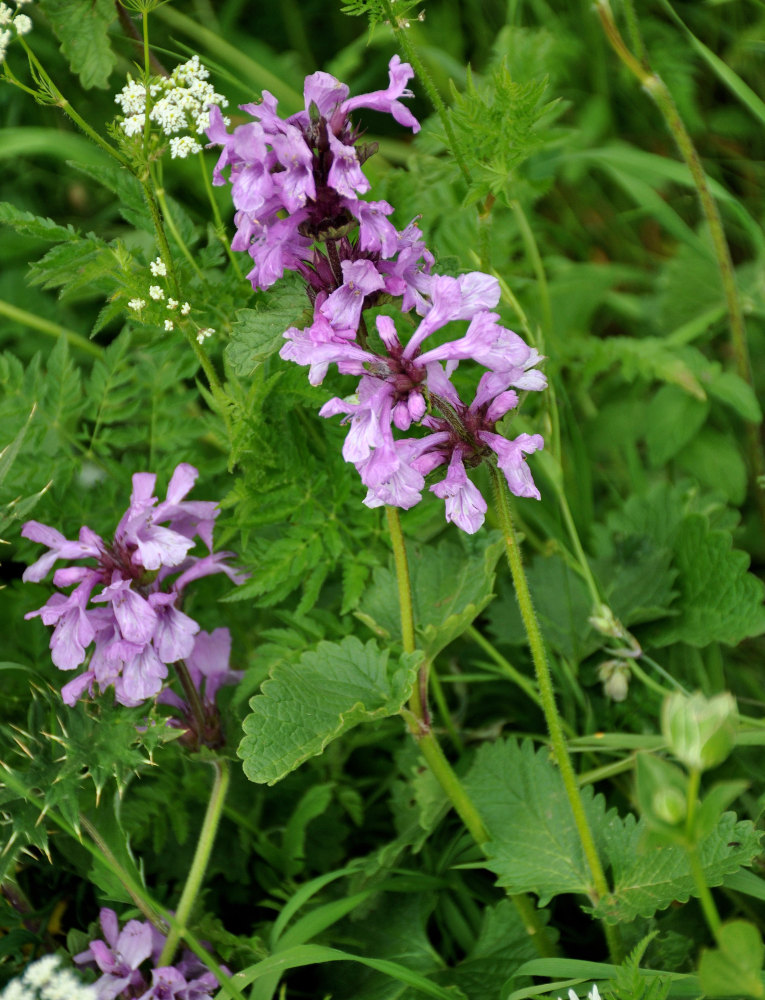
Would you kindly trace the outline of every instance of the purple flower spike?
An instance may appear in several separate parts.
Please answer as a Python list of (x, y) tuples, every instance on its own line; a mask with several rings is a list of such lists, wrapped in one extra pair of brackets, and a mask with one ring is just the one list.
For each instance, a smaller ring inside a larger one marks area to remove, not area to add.
[(100, 920), (106, 942), (99, 939), (93, 941), (86, 951), (73, 957), (77, 964), (95, 963), (103, 974), (96, 984), (98, 1000), (114, 1000), (127, 988), (134, 990), (141, 989), (146, 985), (138, 967), (150, 956), (152, 948), (152, 936), (149, 924), (133, 920), (129, 921), (120, 933), (116, 914), (113, 910), (105, 908), (100, 911)]
[[(53, 573), (56, 588), (74, 587), (70, 594), (54, 593), (43, 607), (28, 613), (25, 618), (40, 617), (44, 624), (55, 626), (50, 645), (53, 663), (61, 670), (74, 670), (86, 660), (89, 646), (95, 644), (86, 670), (64, 686), (61, 693), (66, 704), (72, 705), (82, 696), (113, 685), (117, 702), (132, 707), (160, 693), (170, 664), (183, 659), (193, 652), (200, 625), (181, 610), (184, 588), (197, 578), (223, 572), (238, 584), (245, 578), (225, 562), (232, 553), (212, 553), (213, 528), (218, 506), (208, 501), (189, 501), (185, 499), (198, 477), (196, 468), (181, 462), (172, 474), (165, 499), (159, 504), (155, 494), (156, 476), (149, 473), (135, 474), (128, 511), (122, 516), (110, 546), (86, 527), (81, 529), (79, 542), (68, 542), (59, 531), (31, 521), (22, 528), (24, 536), (47, 546), (51, 551), (30, 567), (29, 578), (39, 580), (59, 558), (96, 559), (96, 564), (60, 568)], [(209, 550), (203, 557), (189, 555), (199, 537)]]

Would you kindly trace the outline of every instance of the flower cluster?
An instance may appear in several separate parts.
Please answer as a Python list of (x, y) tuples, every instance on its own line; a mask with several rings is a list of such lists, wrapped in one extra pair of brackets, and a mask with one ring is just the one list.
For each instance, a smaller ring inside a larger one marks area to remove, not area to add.
[[(256, 121), (239, 126), (229, 135), (219, 108), (211, 108), (208, 135), (213, 144), (224, 146), (212, 178), (217, 186), (226, 183), (222, 171), (229, 167), (237, 230), (231, 248), (249, 252), (255, 265), (248, 276), (254, 288), (268, 289), (286, 270), (297, 270), (305, 275), (315, 294), (343, 283), (339, 261), (391, 259), (409, 243), (409, 260), (415, 244), (417, 256), (425, 250), (411, 234), (399, 234), (387, 218), (394, 209), (385, 201), (362, 201), (361, 197), (371, 187), (360, 166), (376, 150), (374, 144), (359, 144), (359, 132), (348, 119), (352, 111), (363, 107), (389, 113), (401, 124), (418, 132), (419, 124), (400, 99), (411, 95), (406, 85), (413, 74), (411, 67), (394, 55), (389, 64), (389, 84), (386, 89), (350, 99), (348, 88), (328, 73), (318, 72), (306, 77), (304, 89), (305, 109), (284, 120), (276, 114), (276, 99), (266, 90), (261, 103), (242, 106)], [(332, 256), (328, 258), (314, 250), (314, 244), (332, 241)], [(390, 274), (390, 282), (401, 281), (402, 274)], [(354, 243), (347, 237), (358, 229), (358, 240)]]
[[(358, 198), (371, 187), (360, 166), (375, 149), (358, 145), (359, 132), (348, 116), (359, 107), (389, 112), (397, 122), (418, 131), (419, 125), (400, 99), (411, 95), (405, 85), (414, 73), (395, 55), (389, 63), (389, 88), (350, 99), (347, 87), (325, 72), (307, 77), (304, 90), (306, 109), (285, 120), (276, 115), (276, 100), (266, 91), (260, 104), (243, 106), (257, 121), (227, 132), (218, 109), (211, 109), (210, 139), (224, 147), (214, 172), (214, 183), (224, 183), (222, 169), (229, 167), (237, 230), (231, 248), (248, 251), (255, 265), (249, 276), (254, 287), (267, 288), (289, 268), (303, 274), (314, 310), (313, 321), (306, 329), (288, 328), (280, 357), (308, 367), (310, 383), (321, 384), (331, 363), (343, 374), (361, 376), (354, 396), (332, 399), (319, 411), (324, 418), (341, 414), (350, 425), (342, 455), (356, 467), (367, 490), (366, 505), (410, 508), (420, 500), (429, 474), (444, 465), (447, 475), (429, 489), (445, 501), (446, 518), (471, 534), (481, 526), (488, 505), (465, 471), (487, 461), (501, 468), (514, 495), (540, 498), (524, 457), (544, 447), (540, 434), (522, 434), (510, 441), (496, 431), (496, 424), (520, 402), (517, 390), (542, 390), (546, 377), (535, 367), (542, 358), (516, 334), (502, 326), (495, 311), (501, 293), (497, 279), (477, 271), (457, 278), (433, 274), (433, 262), (415, 222), (399, 233), (387, 217), (394, 209), (386, 202), (367, 202)], [(402, 312), (416, 311), (421, 321), (410, 337), (402, 341), (392, 317), (378, 314), (374, 340), (367, 329), (363, 311), (397, 298)], [(472, 402), (465, 405), (450, 379), (461, 361), (474, 360), (485, 369)], [(468, 323), (444, 343), (440, 331), (450, 323)], [(394, 437), (394, 429), (407, 434), (414, 427), (424, 428), (425, 435)]]
[[(192, 308), (188, 301), (180, 302), (171, 296), (166, 296), (165, 288), (160, 284), (150, 284), (148, 288), (148, 299), (158, 304), (163, 302), (166, 313), (160, 312), (157, 316), (157, 309), (162, 309), (159, 305), (153, 309), (154, 315), (152, 320), (157, 322), (167, 332), (172, 332), (179, 320), (172, 318), (173, 314), (183, 318), (189, 316)], [(160, 256), (150, 263), (149, 268), (153, 279), (167, 278), (167, 268)], [(192, 324), (196, 331), (197, 342), (201, 344), (216, 332), (213, 327), (200, 327), (192, 320)], [(147, 299), (135, 296), (127, 301), (128, 308), (133, 312), (141, 314), (147, 306)]]
[(61, 961), (58, 955), (51, 954), (42, 957), (27, 967), (22, 975), (10, 981), (0, 994), (0, 1000), (98, 1000), (95, 987), (83, 984), (72, 971), (60, 967)]
[[(166, 938), (147, 921), (129, 920), (120, 932), (117, 914), (107, 907), (100, 910), (100, 923), (105, 940), (94, 939), (87, 950), (75, 956), (73, 961), (82, 965), (95, 965), (102, 974), (94, 985), (95, 1000), (113, 1000), (130, 997), (140, 1000), (210, 1000), (218, 987), (216, 979), (190, 951), (184, 951), (181, 958), (175, 965), (157, 967)], [(147, 965), (152, 965), (150, 983), (146, 977)]]
[[(202, 146), (194, 136), (203, 134), (209, 125), (209, 109), (211, 105), (226, 106), (227, 100), (215, 91), (208, 81), (209, 71), (201, 64), (198, 56), (194, 55), (191, 59), (175, 68), (169, 77), (157, 78), (149, 85), (150, 108), (149, 118), (170, 141), (171, 157), (183, 158), (201, 151)], [(143, 134), (146, 118), (146, 86), (129, 78), (128, 83), (114, 99), (120, 106), (124, 115), (121, 126), (127, 136)]]
[[(219, 510), (214, 502), (184, 500), (198, 476), (197, 470), (183, 462), (174, 470), (163, 502), (153, 495), (156, 475), (148, 473), (135, 474), (129, 508), (121, 519), (110, 545), (85, 525), (80, 529), (78, 541), (69, 541), (55, 529), (31, 520), (22, 527), (22, 536), (47, 546), (48, 551), (22, 574), (25, 581), (42, 581), (57, 560), (92, 559), (96, 563), (56, 569), (52, 580), (58, 588), (74, 587), (69, 594), (55, 592), (45, 605), (25, 617), (40, 616), (44, 624), (55, 626), (50, 645), (53, 662), (60, 670), (72, 671), (85, 662), (89, 645), (94, 644), (86, 669), (61, 689), (65, 704), (72, 705), (85, 693), (114, 685), (117, 702), (132, 707), (159, 694), (171, 663), (192, 660), (199, 678), (207, 677), (207, 693), (236, 676), (228, 670), (226, 649), (200, 630), (199, 624), (180, 609), (186, 587), (195, 579), (222, 572), (238, 584), (243, 579), (225, 561), (232, 553), (213, 553), (213, 526)], [(201, 557), (189, 555), (198, 536), (209, 552)]]
[(30, 17), (19, 10), (32, 0), (15, 0), (15, 10), (4, 2), (0, 2), (0, 65), (4, 60), (9, 46), (15, 37), (28, 34), (32, 29), (33, 23)]

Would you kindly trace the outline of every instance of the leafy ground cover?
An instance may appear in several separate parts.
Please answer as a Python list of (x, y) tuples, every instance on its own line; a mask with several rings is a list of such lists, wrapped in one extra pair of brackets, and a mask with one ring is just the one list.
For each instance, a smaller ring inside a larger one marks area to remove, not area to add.
[(765, 359), (762, 6), (745, 0), (701, 4), (613, 2), (351, 0), (347, 4), (124, 0), (13, 0), (0, 5), (3, 200), (0, 283), (0, 522), (3, 619), (0, 814), (0, 996), (31, 998), (311, 998), (519, 1000), (539, 996), (620, 1000), (764, 995), (762, 803), (765, 468), (758, 397)]

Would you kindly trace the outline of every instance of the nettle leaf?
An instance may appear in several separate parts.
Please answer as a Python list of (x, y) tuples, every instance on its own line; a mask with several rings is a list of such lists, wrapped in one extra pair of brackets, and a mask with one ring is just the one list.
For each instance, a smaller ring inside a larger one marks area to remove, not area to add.
[(288, 279), (279, 283), (269, 294), (265, 302), (254, 309), (240, 309), (232, 328), (230, 341), (225, 351), (226, 360), (238, 377), (249, 378), (259, 366), (284, 345), (284, 332), (290, 327), (300, 325), (303, 312), (307, 307), (307, 301), (301, 281)]
[(5, 202), (0, 202), (0, 224), (10, 225), (15, 231), (24, 235), (54, 242), (63, 242), (79, 238), (77, 231), (70, 225), (64, 227), (47, 218), (40, 217), (19, 209), (11, 203)]
[[(498, 876), (497, 884), (506, 888), (509, 894), (532, 892), (539, 896), (540, 905), (544, 905), (555, 895), (568, 892), (587, 893), (592, 892), (592, 879), (573, 820), (571, 809), (559, 771), (554, 766), (545, 747), (536, 752), (529, 740), (520, 745), (513, 740), (481, 745), (465, 781), (466, 788), (485, 821), (490, 837), (485, 847), (488, 868)], [(586, 786), (582, 791), (584, 807), (596, 839), (600, 840), (607, 819), (603, 796), (594, 796), (592, 789)]]
[[(501, 541), (490, 535), (481, 540), (470, 538), (458, 543), (447, 541), (429, 549), (412, 548), (409, 554), (409, 565), (418, 644), (429, 658), (433, 658), (468, 627), (492, 599), (496, 564), (501, 553)], [(400, 635), (400, 615), (396, 575), (391, 569), (380, 567), (374, 571), (372, 584), (362, 599), (357, 616), (380, 636), (387, 639), (396, 638)]]
[(676, 642), (684, 642), (694, 646), (703, 646), (716, 641), (734, 645), (745, 638), (761, 634), (765, 631), (764, 584), (748, 571), (749, 558), (745, 553), (732, 547), (732, 538), (729, 532), (711, 529), (706, 518), (699, 514), (689, 514), (681, 521), (674, 540), (675, 565), (679, 572), (676, 584), (680, 594), (672, 609), (678, 612), (677, 616), (657, 626), (650, 635), (653, 645), (666, 646)]
[(112, 0), (91, 0), (87, 4), (77, 0), (40, 0), (40, 7), (49, 21), (54, 32), (61, 43), (61, 50), (68, 59), (72, 72), (79, 74), (83, 87), (106, 87), (111, 73), (116, 63), (116, 56), (111, 47), (108, 32), (109, 27), (117, 15)]
[(114, 249), (92, 235), (53, 246), (42, 258), (32, 264), (29, 269), (30, 281), (33, 285), (41, 285), (44, 289), (61, 288), (60, 295), (63, 299), (70, 294), (86, 287), (106, 295), (113, 290), (113, 280), (109, 273), (114, 270), (116, 263)]
[[(606, 853), (611, 862), (614, 891), (599, 901), (593, 913), (610, 923), (630, 922), (638, 917), (649, 917), (676, 901), (685, 902), (697, 893), (686, 850), (680, 846), (649, 846), (646, 842), (646, 823), (630, 815), (622, 819), (613, 814), (604, 829)], [(707, 886), (721, 885), (726, 876), (751, 863), (760, 851), (761, 835), (750, 821), (738, 821), (735, 812), (725, 812), (714, 830), (699, 844), (698, 853)]]
[(305, 653), (298, 663), (281, 662), (274, 668), (261, 693), (249, 701), (252, 711), (243, 724), (245, 735), (238, 749), (247, 777), (254, 782), (274, 784), (309, 758), (321, 754), (328, 744), (357, 725), (396, 714), (409, 698), (422, 653), (409, 654), (390, 664), (389, 651), (379, 649), (373, 640), (365, 645), (352, 635), (339, 643), (320, 642), (315, 650)]

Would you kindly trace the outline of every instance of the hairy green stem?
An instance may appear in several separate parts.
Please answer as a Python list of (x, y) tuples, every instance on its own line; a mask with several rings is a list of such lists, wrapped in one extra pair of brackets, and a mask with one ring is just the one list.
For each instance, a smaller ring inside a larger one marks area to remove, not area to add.
[(460, 150), (447, 108), (436, 87), (432, 78), (422, 62), (416, 49), (407, 35), (407, 28), (400, 24), (389, 1), (386, 5), (391, 27), (406, 57), (423, 85), (434, 108), (438, 114), (450, 145), (450, 149), (466, 182), (470, 182), (470, 172)]
[(63, 336), (71, 345), (99, 358), (103, 353), (102, 348), (78, 333), (67, 329), (59, 325), (4, 301), (0, 299), (0, 314), (25, 326), (51, 336), (58, 338)]
[[(562, 778), (580, 840), (591, 874), (593, 883), (591, 896), (595, 902), (610, 892), (585, 810), (577, 779), (565, 741), (561, 719), (556, 706), (551, 675), (540, 631), (513, 527), (507, 488), (503, 475), (496, 467), (491, 466), (490, 470), (496, 508), (520, 611), (528, 639), (554, 756)], [(604, 930), (613, 962), (621, 961), (621, 944), (616, 928), (604, 923)]]
[(25, 40), (23, 36), (18, 36), (26, 53), (34, 74), (41, 81), (48, 93), (53, 104), (58, 107), (95, 143), (124, 166), (131, 168), (128, 160), (123, 154), (104, 139), (78, 113), (57, 87)]
[[(598, 0), (597, 9), (605, 34), (614, 51), (635, 76), (657, 106), (692, 177), (703, 212), (708, 225), (727, 306), (732, 346), (738, 375), (753, 387), (753, 380), (745, 324), (732, 261), (719, 210), (712, 194), (701, 160), (669, 90), (659, 75), (644, 66), (627, 47), (615, 22), (607, 0)], [(765, 455), (758, 424), (746, 420), (747, 449), (755, 499), (763, 526), (765, 526), (765, 491), (760, 484), (765, 473)]]
[(212, 764), (215, 774), (213, 786), (197, 844), (195, 853), (177, 909), (175, 924), (171, 928), (157, 964), (163, 966), (170, 964), (180, 941), (184, 934), (190, 914), (202, 885), (222, 813), (230, 778), (228, 762), (219, 758)]
[[(488, 834), (478, 811), (444, 754), (430, 726), (426, 706), (427, 661), (421, 669), (410, 699), (408, 710), (404, 717), (423, 757), (476, 844), (481, 846), (489, 839)], [(407, 654), (416, 650), (412, 596), (406, 550), (397, 507), (386, 506), (386, 514), (393, 550), (397, 578), (402, 628), (402, 645)], [(525, 894), (510, 896), (528, 933), (532, 936), (542, 957), (556, 954), (556, 950), (533, 903)]]

